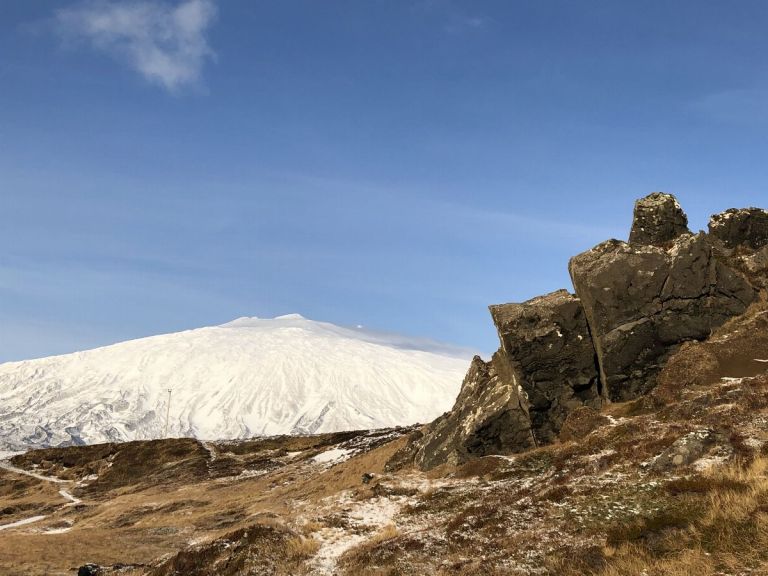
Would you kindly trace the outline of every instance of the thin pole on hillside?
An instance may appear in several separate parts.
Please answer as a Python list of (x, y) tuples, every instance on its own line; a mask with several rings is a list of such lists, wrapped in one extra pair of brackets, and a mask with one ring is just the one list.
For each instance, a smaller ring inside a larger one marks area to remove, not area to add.
[(167, 410), (166, 418), (164, 436), (162, 437), (167, 438), (168, 436), (168, 431), (170, 411), (171, 401), (171, 396), (172, 390), (173, 389), (169, 388), (167, 389), (168, 393), (168, 397)]

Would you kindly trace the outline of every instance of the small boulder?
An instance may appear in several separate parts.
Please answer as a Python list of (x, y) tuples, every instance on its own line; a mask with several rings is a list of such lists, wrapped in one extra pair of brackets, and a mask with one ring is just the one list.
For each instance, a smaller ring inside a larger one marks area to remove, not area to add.
[(371, 473), (366, 473), (362, 474), (361, 479), (363, 484), (370, 484), (370, 483), (375, 477), (375, 475)]
[(684, 234), (690, 233), (687, 216), (673, 195), (660, 192), (656, 192), (636, 201), (635, 205), (633, 222), (628, 243), (633, 244), (662, 246), (674, 240)]
[(100, 566), (95, 564), (90, 563), (79, 567), (78, 572), (78, 576), (98, 576), (102, 574), (102, 570)]

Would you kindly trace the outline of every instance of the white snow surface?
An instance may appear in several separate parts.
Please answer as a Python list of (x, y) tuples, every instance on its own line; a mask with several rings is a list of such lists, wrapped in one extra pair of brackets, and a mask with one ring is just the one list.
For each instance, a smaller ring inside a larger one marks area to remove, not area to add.
[(36, 516), (17, 521), (9, 524), (0, 525), (0, 531), (1, 531), (18, 527), (37, 522), (46, 518), (48, 516), (40, 515), (41, 516)]
[(336, 463), (347, 459), (354, 451), (350, 450), (336, 448), (321, 453), (317, 455), (312, 460), (317, 463)]
[(0, 364), (0, 450), (21, 450), (33, 447), (157, 438), (163, 436), (171, 388), (168, 435), (214, 439), (378, 428), (427, 422), (450, 409), (458, 393), (471, 352), (429, 341), (308, 320), (296, 314), (271, 319), (241, 318), (227, 324), (134, 340), (82, 352), (28, 361)]

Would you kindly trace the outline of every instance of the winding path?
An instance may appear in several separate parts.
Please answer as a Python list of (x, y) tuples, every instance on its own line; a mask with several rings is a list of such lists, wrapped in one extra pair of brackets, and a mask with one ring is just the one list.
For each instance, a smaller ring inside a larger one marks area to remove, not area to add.
[[(74, 482), (53, 477), (46, 476), (18, 468), (6, 462), (0, 461), (0, 469), (13, 473), (30, 477), (43, 481), (63, 485), (72, 485)], [(40, 521), (48, 517), (47, 515), (38, 515), (7, 524), (0, 525), (0, 531), (9, 529), (33, 523)], [(60, 496), (68, 502), (61, 507), (64, 508), (74, 506), (81, 503), (83, 501), (72, 495), (68, 490), (62, 488), (59, 492)]]

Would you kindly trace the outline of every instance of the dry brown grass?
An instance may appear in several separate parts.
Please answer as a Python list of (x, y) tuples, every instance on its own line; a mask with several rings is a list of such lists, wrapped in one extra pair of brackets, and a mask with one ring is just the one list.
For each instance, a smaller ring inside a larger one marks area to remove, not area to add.
[(679, 401), (683, 392), (688, 389), (717, 383), (722, 377), (753, 377), (765, 372), (767, 366), (754, 360), (768, 354), (768, 303), (761, 301), (754, 304), (741, 316), (732, 319), (716, 330), (706, 342), (686, 342), (669, 360), (658, 376), (656, 387), (648, 399), (659, 407)]
[[(301, 574), (303, 561), (315, 554), (319, 544), (311, 537), (312, 525), (286, 531), (284, 525), (293, 521), (292, 504), (298, 500), (308, 505), (348, 489), (369, 492), (371, 487), (362, 485), (361, 475), (366, 471), (379, 475), (396, 447), (384, 445), (325, 470), (306, 459), (335, 442), (357, 437), (360, 432), (246, 442), (245, 447), (217, 446), (218, 460), (227, 459), (227, 478), (220, 478), (219, 470), (211, 470), (209, 453), (193, 440), (183, 439), (160, 442), (146, 442), (30, 452), (15, 462), (24, 468), (36, 465), (41, 473), (76, 479), (97, 470), (101, 477), (89, 487), (74, 491), (84, 501), (81, 506), (64, 508), (58, 485), (0, 471), (0, 524), (40, 514), (51, 514), (48, 519), (20, 529), (0, 532), (0, 574), (23, 573), (32, 576), (70, 576), (71, 568), (90, 562), (106, 566), (122, 563), (153, 565), (159, 558), (188, 549), (191, 541), (212, 542), (255, 525), (271, 526), (280, 533), (282, 552), (273, 554), (275, 565), (291, 566), (278, 574)], [(269, 468), (264, 475), (232, 480), (243, 470), (260, 470), (259, 462), (282, 458), (277, 468)], [(43, 534), (44, 530), (61, 525), (64, 520), (73, 522), (72, 531), (56, 534)], [(284, 455), (306, 447), (307, 453), (293, 458)], [(261, 543), (269, 543), (272, 537), (267, 534)], [(250, 548), (260, 549), (261, 544), (255, 543)]]
[(590, 571), (566, 557), (554, 558), (550, 566), (551, 571), (566, 576), (592, 574), (603, 576), (680, 576), (748, 573), (753, 574), (768, 574), (768, 459), (760, 456), (745, 467), (739, 463), (714, 470), (699, 477), (677, 480), (669, 483), (666, 488), (676, 494), (686, 495), (679, 508), (667, 510), (636, 525), (628, 526), (609, 535), (608, 544), (602, 551), (602, 567)]
[(0, 525), (14, 522), (35, 515), (46, 514), (60, 506), (63, 501), (58, 493), (58, 489), (54, 484), (42, 481), (26, 476), (22, 476), (0, 469)]
[(149, 572), (149, 576), (206, 576), (213, 574), (224, 576), (239, 576), (267, 574), (297, 574), (302, 569), (304, 562), (317, 552), (319, 545), (316, 541), (298, 535), (288, 528), (277, 523), (258, 523), (228, 534), (219, 539), (181, 551)]

